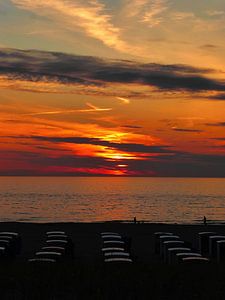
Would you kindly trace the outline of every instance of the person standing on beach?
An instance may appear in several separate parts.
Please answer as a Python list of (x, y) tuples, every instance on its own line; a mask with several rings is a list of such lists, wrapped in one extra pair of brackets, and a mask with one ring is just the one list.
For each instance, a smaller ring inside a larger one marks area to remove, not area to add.
[(203, 219), (204, 225), (207, 225), (207, 220), (205, 216), (204, 217)]

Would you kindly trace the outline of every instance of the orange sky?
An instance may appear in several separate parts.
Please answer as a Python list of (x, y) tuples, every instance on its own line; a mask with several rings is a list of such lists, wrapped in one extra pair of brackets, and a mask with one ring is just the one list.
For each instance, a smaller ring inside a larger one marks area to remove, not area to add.
[[(224, 1), (217, 0), (213, 5), (209, 0), (200, 5), (191, 0), (188, 7), (184, 1), (141, 0), (129, 1), (64, 1), (8, 0), (0, 5), (0, 85), (0, 175), (76, 175), (189, 176), (225, 177), (225, 44), (224, 40), (225, 26), (225, 8)], [(6, 11), (8, 18), (4, 17)]]

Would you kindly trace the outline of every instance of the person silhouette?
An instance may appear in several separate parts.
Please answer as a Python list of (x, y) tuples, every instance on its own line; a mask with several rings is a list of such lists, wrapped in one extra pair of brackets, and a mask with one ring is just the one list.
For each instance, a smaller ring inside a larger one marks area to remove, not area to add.
[(205, 216), (204, 217), (203, 219), (204, 225), (207, 225), (207, 220)]

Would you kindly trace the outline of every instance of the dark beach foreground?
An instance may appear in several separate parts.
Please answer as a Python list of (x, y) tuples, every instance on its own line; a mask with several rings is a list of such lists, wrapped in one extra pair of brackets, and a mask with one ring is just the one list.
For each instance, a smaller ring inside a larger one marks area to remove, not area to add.
[[(182, 239), (192, 243), (193, 248), (197, 248), (197, 233), (201, 231), (214, 231), (225, 235), (225, 225), (180, 225), (158, 224), (131, 224), (112, 222), (107, 223), (57, 223), (45, 224), (23, 223), (0, 223), (0, 231), (15, 231), (20, 233), (22, 238), (22, 251), (14, 260), (1, 260), (0, 277), (0, 299), (52, 299), (56, 300), (79, 299), (177, 299), (225, 299), (225, 265), (214, 262), (204, 265), (168, 265), (162, 262), (160, 258), (154, 254), (154, 244), (153, 233), (157, 231), (169, 231), (179, 235)], [(45, 265), (35, 265), (27, 262), (41, 246), (45, 239), (45, 233), (50, 230), (61, 230), (67, 232), (74, 242), (74, 258), (60, 263)], [(133, 238), (131, 252), (135, 260), (131, 265), (107, 265), (102, 262), (100, 231), (114, 231)]]

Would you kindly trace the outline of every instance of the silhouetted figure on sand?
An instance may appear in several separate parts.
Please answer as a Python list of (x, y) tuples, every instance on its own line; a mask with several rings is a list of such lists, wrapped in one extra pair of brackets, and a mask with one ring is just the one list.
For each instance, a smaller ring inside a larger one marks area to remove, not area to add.
[(207, 225), (207, 220), (205, 216), (204, 217), (203, 219), (204, 225)]
[(134, 217), (134, 224), (138, 223), (137, 222), (136, 217)]

